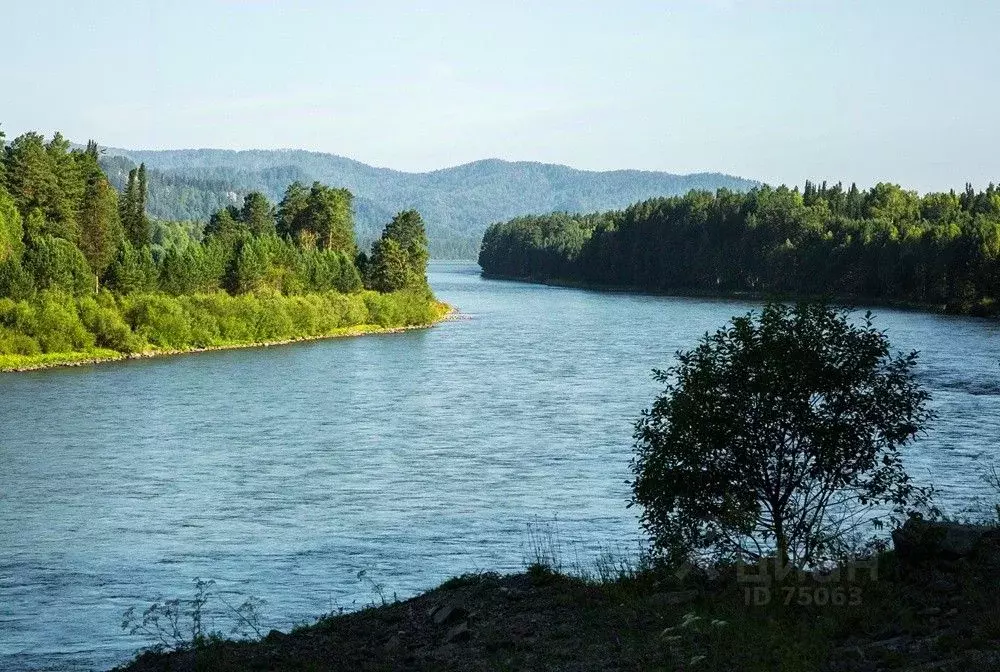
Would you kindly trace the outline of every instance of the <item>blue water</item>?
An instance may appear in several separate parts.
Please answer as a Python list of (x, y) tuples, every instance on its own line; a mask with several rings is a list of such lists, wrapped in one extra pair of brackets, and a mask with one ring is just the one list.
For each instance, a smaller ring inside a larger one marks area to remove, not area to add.
[[(624, 295), (484, 280), (472, 264), (433, 264), (429, 277), (437, 295), (462, 311), (462, 318), (422, 331), (249, 350), (227, 351), (0, 377), (0, 670), (103, 669), (125, 661), (148, 640), (121, 633), (121, 613), (130, 606), (144, 607), (159, 596), (190, 597), (194, 578), (214, 579), (231, 601), (250, 595), (265, 599), (264, 626), (285, 628), (334, 610), (356, 608), (379, 598), (371, 582), (382, 584), (386, 598), (409, 596), (466, 570), (519, 570), (532, 552), (527, 524), (538, 523), (552, 531), (567, 563), (584, 565), (601, 552), (633, 553), (640, 539), (633, 510), (625, 509), (632, 423), (658, 390), (648, 372), (669, 364), (672, 354), (754, 304), (734, 301)], [(992, 321), (878, 309), (877, 320), (899, 349), (921, 349), (920, 375), (942, 417), (908, 457), (911, 474), (938, 487), (940, 503), (952, 514), (977, 515), (988, 507), (988, 490), (978, 476), (1000, 457), (995, 438), (1000, 435), (1000, 325)]]

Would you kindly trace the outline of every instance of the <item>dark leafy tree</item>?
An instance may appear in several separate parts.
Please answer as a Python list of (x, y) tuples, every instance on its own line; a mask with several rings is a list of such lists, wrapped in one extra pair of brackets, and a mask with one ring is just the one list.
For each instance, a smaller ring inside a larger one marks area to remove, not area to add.
[(228, 281), (230, 289), (234, 294), (244, 294), (263, 288), (268, 269), (268, 261), (267, 256), (261, 245), (253, 239), (248, 239), (241, 242), (233, 262)]
[[(21, 214), (25, 219), (34, 210), (41, 212), (44, 220), (45, 213), (55, 210), (59, 186), (42, 134), (31, 132), (19, 136), (9, 145), (4, 150), (5, 177), (7, 190), (15, 202)], [(47, 233), (59, 233), (57, 230)]]
[(76, 244), (79, 239), (79, 231), (76, 219), (78, 210), (85, 191), (85, 179), (80, 167), (80, 162), (76, 159), (84, 154), (70, 151), (71, 143), (57, 131), (46, 145), (46, 151), (56, 187), (52, 193), (44, 213), (49, 226), (48, 233), (62, 237)]
[(892, 356), (887, 336), (873, 327), (870, 314), (854, 325), (846, 312), (817, 304), (786, 305), (768, 304), (760, 314), (749, 313), (704, 339), (694, 350), (677, 354), (677, 364), (655, 374), (667, 387), (637, 424), (632, 503), (642, 507), (641, 521), (657, 553), (676, 557), (711, 551), (746, 560), (775, 555), (783, 563), (808, 568), (839, 556), (856, 536), (873, 526), (898, 525), (906, 515), (926, 504), (929, 492), (915, 485), (904, 470), (901, 452), (932, 418), (926, 406), (929, 397), (913, 377), (918, 354)]

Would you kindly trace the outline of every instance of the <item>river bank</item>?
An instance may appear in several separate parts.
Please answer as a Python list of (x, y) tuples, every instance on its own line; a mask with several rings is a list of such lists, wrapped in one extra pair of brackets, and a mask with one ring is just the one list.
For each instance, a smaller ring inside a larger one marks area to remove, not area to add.
[(609, 285), (566, 279), (510, 276), (482, 271), (482, 278), (601, 292), (637, 295), (747, 301), (783, 300), (787, 301), (810, 300), (823, 300), (842, 305), (880, 307), (909, 311), (970, 317), (994, 317), (1000, 314), (1000, 304), (995, 303), (954, 306), (877, 298), (840, 295), (833, 296), (740, 291), (716, 291), (697, 289), (652, 290), (636, 286), (620, 285)]
[(932, 671), (1000, 669), (1000, 584), (990, 578), (1000, 566), (1000, 532), (995, 527), (943, 524), (941, 538), (925, 532), (898, 539), (896, 549), (822, 576), (799, 576), (777, 583), (754, 567), (681, 572), (635, 568), (626, 564), (608, 565), (590, 577), (569, 576), (544, 563), (532, 563), (525, 573), (502, 576), (487, 572), (453, 578), (435, 589), (401, 602), (385, 602), (355, 613), (328, 615), (285, 634), (274, 629), (256, 641), (211, 640), (171, 653), (144, 653), (118, 671), (123, 672), (266, 670), (648, 670), (659, 669), (863, 672), (893, 669)]
[(321, 335), (257, 342), (234, 342), (202, 347), (195, 347), (176, 349), (153, 349), (132, 353), (127, 353), (105, 349), (97, 349), (85, 352), (47, 353), (36, 355), (0, 355), (0, 373), (11, 373), (35, 371), (54, 368), (88, 366), (106, 363), (227, 350), (274, 347), (296, 343), (357, 336), (390, 334), (431, 327), (447, 319), (453, 318), (458, 313), (451, 305), (435, 301), (435, 319), (425, 324), (398, 326), (386, 326), (366, 324), (343, 327)]

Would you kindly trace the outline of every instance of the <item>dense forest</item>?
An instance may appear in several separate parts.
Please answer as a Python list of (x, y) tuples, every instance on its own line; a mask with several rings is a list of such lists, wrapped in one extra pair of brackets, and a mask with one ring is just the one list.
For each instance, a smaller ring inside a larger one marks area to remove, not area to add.
[(1000, 291), (1000, 189), (991, 184), (984, 192), (968, 186), (961, 192), (918, 194), (884, 182), (868, 190), (807, 182), (803, 190), (762, 186), (745, 193), (693, 191), (684, 196), (646, 200), (619, 211), (585, 215), (556, 214), (519, 218), (491, 226), (484, 236), (478, 261), (486, 274), (536, 280), (558, 280), (662, 292), (677, 291), (744, 292), (811, 295), (939, 305), (955, 312), (993, 314)]
[(58, 132), (49, 140), (31, 131), (8, 143), (0, 132), (0, 367), (68, 359), (68, 353), (130, 353), (153, 350), (197, 348), (322, 336), (368, 325), (391, 327), (430, 323), (441, 311), (426, 283), (427, 238), (422, 218), (415, 210), (399, 212), (385, 227), (368, 254), (359, 250), (355, 236), (351, 192), (315, 182), (310, 186), (292, 181), (275, 207), (261, 192), (249, 192), (239, 205), (220, 207), (206, 223), (154, 221), (148, 216), (149, 175), (144, 164), (129, 169), (120, 194), (101, 167), (97, 143), (75, 150)]
[(757, 183), (717, 173), (682, 175), (642, 171), (592, 172), (539, 163), (485, 160), (427, 173), (409, 173), (371, 166), (336, 155), (294, 150), (257, 150), (235, 151), (202, 149), (154, 151), (110, 150), (100, 161), (113, 184), (124, 190), (129, 172), (143, 162), (147, 166), (149, 191), (147, 207), (151, 216), (165, 220), (204, 220), (220, 208), (241, 204), (245, 196), (255, 190), (276, 201), (290, 182), (338, 184), (356, 195), (353, 202), (359, 242), (365, 247), (378, 237), (383, 224), (395, 211), (418, 209), (426, 219), (432, 257), (474, 259), (486, 224), (525, 214), (561, 210), (577, 212), (620, 208), (644, 198), (682, 194), (692, 189), (749, 189)]

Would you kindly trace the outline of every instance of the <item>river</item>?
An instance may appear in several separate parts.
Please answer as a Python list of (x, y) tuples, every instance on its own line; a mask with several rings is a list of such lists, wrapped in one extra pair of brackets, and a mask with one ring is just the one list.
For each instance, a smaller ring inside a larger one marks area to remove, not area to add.
[[(127, 660), (147, 639), (123, 635), (120, 618), (127, 607), (144, 608), (159, 596), (191, 598), (194, 578), (211, 579), (231, 603), (250, 595), (266, 601), (261, 611), (265, 630), (309, 621), (321, 614), (398, 596), (407, 597), (464, 571), (522, 569), (539, 537), (558, 546), (564, 565), (588, 567), (599, 553), (632, 554), (640, 544), (634, 510), (626, 509), (632, 424), (658, 391), (649, 371), (668, 365), (675, 350), (693, 346), (699, 336), (755, 306), (751, 302), (615, 294), (482, 279), (475, 264), (433, 263), (428, 277), (437, 295), (461, 310), (461, 317), (426, 330), (256, 349), (224, 351), (0, 376), (0, 670), (101, 670)], [(899, 349), (920, 349), (919, 377), (932, 393), (940, 418), (908, 455), (909, 472), (920, 482), (934, 481), (942, 507), (951, 514), (978, 516), (989, 507), (988, 490), (978, 476), (1000, 457), (996, 443), (1000, 430), (1000, 323), (878, 308), (876, 320)], [(212, 615), (206, 625), (228, 631), (228, 620)]]

